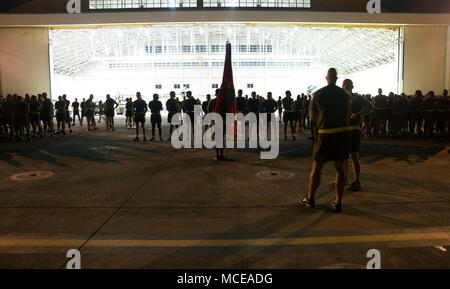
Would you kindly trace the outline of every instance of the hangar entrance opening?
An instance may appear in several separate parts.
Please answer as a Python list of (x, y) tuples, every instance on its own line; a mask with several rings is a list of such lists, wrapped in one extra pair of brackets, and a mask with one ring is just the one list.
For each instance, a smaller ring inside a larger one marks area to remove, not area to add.
[(243, 89), (245, 95), (255, 91), (263, 96), (270, 90), (275, 97), (284, 95), (284, 91), (291, 90), (293, 94), (310, 93), (324, 85), (326, 71), (330, 66), (338, 69), (340, 82), (345, 78), (354, 79), (355, 92), (375, 94), (380, 86), (386, 92), (399, 92), (400, 44), (400, 27), (375, 27), (275, 24), (181, 24), (177, 25), (155, 25), (68, 29), (51, 29), (50, 34), (50, 44), (52, 84), (52, 97), (66, 93), (70, 99), (87, 97), (92, 93), (97, 99), (109, 94), (116, 99), (133, 96), (138, 90), (149, 100), (154, 92), (164, 97), (174, 90), (179, 94), (191, 90), (196, 98), (204, 99), (207, 94), (212, 94), (221, 83), (226, 40), (233, 44), (233, 65), (236, 89)]

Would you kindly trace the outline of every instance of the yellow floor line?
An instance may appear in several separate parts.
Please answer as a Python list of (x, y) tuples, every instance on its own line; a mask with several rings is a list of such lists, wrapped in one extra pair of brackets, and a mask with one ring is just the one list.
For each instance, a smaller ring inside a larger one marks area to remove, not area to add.
[[(199, 247), (256, 247), (279, 246), (293, 246), (310, 245), (333, 244), (371, 243), (405, 241), (438, 240), (445, 240), (450, 241), (450, 232), (434, 232), (432, 233), (383, 234), (375, 235), (343, 236), (315, 237), (293, 238), (274, 238), (252, 239), (206, 240), (157, 240), (105, 239), (94, 239), (89, 241), (85, 247), (178, 247), (182, 248)], [(44, 239), (0, 238), (0, 247), (79, 247), (86, 240), (76, 239)]]

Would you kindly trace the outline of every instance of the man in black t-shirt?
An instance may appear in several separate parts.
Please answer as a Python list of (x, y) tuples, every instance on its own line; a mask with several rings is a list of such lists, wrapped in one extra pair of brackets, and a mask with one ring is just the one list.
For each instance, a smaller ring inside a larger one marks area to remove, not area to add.
[(144, 143), (145, 142), (147, 141), (146, 137), (145, 124), (145, 116), (148, 110), (147, 107), (147, 103), (143, 100), (140, 92), (136, 93), (137, 100), (135, 101), (133, 106), (135, 118), (136, 128), (136, 136), (135, 141), (139, 141), (139, 124), (141, 124), (144, 138), (143, 139)]
[(107, 97), (107, 99), (104, 104), (104, 113), (105, 111), (107, 129), (115, 130), (114, 129), (114, 121), (115, 111), (118, 106), (118, 104), (115, 100), (111, 98), (109, 94), (105, 97)]
[(278, 110), (279, 116), (278, 114), (278, 119), (280, 123), (282, 122), (283, 108), (282, 101), (282, 97), (280, 96), (277, 102)]
[(127, 98), (126, 101), (125, 109), (126, 123), (127, 128), (132, 128), (134, 124), (133, 113), (133, 105), (132, 98)]
[(252, 92), (251, 97), (247, 102), (248, 112), (256, 114), (256, 115), (258, 119), (258, 115), (261, 110), (261, 103), (257, 96), (256, 92)]
[(375, 104), (375, 113), (376, 129), (377, 137), (385, 137), (386, 135), (386, 127), (387, 121), (389, 117), (388, 112), (388, 99), (386, 96), (382, 94), (383, 92), (381, 88), (378, 91), (378, 95), (376, 96), (374, 100)]
[[(261, 102), (256, 93), (257, 92), (252, 92), (251, 95), (251, 99), (250, 97), (247, 101), (247, 107), (248, 113), (252, 113), (256, 115), (257, 122), (257, 126), (256, 128), (258, 137), (259, 135), (259, 114), (261, 111)], [(250, 130), (254, 129), (250, 125), (249, 129), (249, 133), (251, 136)]]
[(170, 98), (166, 103), (166, 108), (168, 112), (168, 121), (170, 128), (170, 135), (168, 141), (171, 141), (171, 137), (173, 130), (174, 126), (172, 124), (173, 117), (176, 116), (180, 109), (179, 103), (176, 98), (176, 94), (173, 90), (171, 93), (170, 91)]
[(43, 133), (42, 128), (40, 121), (41, 120), (40, 115), (41, 105), (38, 100), (36, 96), (37, 95), (33, 95), (30, 100), (29, 107), (30, 115), (29, 120), (31, 124), (33, 133), (33, 137), (37, 137), (37, 135), (38, 131), (41, 136), (41, 138), (43, 137)]
[(391, 127), (392, 131), (392, 135), (395, 137), (398, 137), (404, 134), (406, 130), (408, 113), (408, 103), (406, 99), (404, 94), (400, 95), (395, 95), (392, 107), (392, 123)]
[(267, 113), (267, 130), (268, 132), (271, 131), (271, 127), (272, 113), (275, 113), (277, 110), (277, 102), (273, 99), (272, 92), (268, 92), (267, 95), (267, 100), (265, 100), (262, 104), (262, 112)]
[(88, 125), (88, 129), (89, 131), (94, 130), (96, 130), (95, 111), (95, 105), (93, 101), (94, 96), (91, 94), (88, 100), (85, 102), (86, 114)]
[(189, 90), (186, 94), (187, 98), (182, 102), (182, 109), (187, 116), (189, 116), (191, 124), (192, 130), (194, 126), (194, 119), (195, 121), (194, 114), (194, 108), (196, 104), (197, 106), (197, 102), (192, 95), (192, 92), (190, 91)]
[(62, 97), (66, 105), (66, 114), (65, 121), (67, 122), (69, 129), (70, 133), (72, 133), (71, 122), (70, 117), (70, 113), (69, 108), (70, 104), (71, 104), (69, 100), (67, 100), (67, 96), (64, 94)]
[(297, 127), (298, 129), (298, 131), (301, 135), (303, 132), (304, 125), (303, 120), (303, 104), (302, 99), (300, 95), (298, 95), (296, 101), (294, 102), (295, 112), (295, 119), (294, 126), (297, 131)]
[(83, 99), (81, 103), (80, 102), (81, 112), (81, 118), (80, 125), (83, 126), (83, 122), (85, 117), (86, 117), (86, 104), (85, 106), (86, 102), (84, 98)]
[(313, 160), (313, 167), (310, 178), (310, 182), (308, 195), (298, 202), (310, 208), (315, 208), (315, 194), (320, 184), (321, 172), (324, 164), (328, 161), (333, 161), (336, 169), (336, 198), (330, 206), (337, 212), (342, 211), (342, 197), (345, 183), (344, 162), (349, 158), (348, 145), (349, 117), (349, 112), (351, 108), (350, 98), (347, 93), (336, 85), (337, 77), (337, 69), (331, 68), (328, 72), (326, 77), (328, 85), (317, 91), (314, 95), (310, 108), (311, 119), (315, 122), (318, 132), (317, 140), (315, 143)]
[(54, 107), (52, 102), (48, 99), (47, 94), (47, 93), (42, 94), (43, 99), (41, 111), (41, 120), (43, 121), (44, 129), (43, 134), (44, 132), (44, 136), (46, 135), (49, 130), (50, 132), (50, 136), (51, 138), (54, 134), (53, 112)]
[(238, 95), (236, 98), (236, 109), (237, 113), (241, 113), (245, 114), (245, 113), (247, 109), (247, 101), (243, 95), (243, 91), (241, 90), (238, 91)]
[(209, 103), (211, 100), (211, 95), (209, 94), (207, 94), (206, 99), (207, 100), (202, 103), (202, 110), (204, 115), (208, 114), (208, 107)]
[(163, 141), (162, 136), (161, 124), (162, 122), (161, 112), (163, 108), (162, 104), (159, 100), (159, 98), (158, 94), (154, 94), (153, 97), (153, 101), (149, 102), (149, 108), (151, 112), (152, 135), (152, 137), (151, 141), (155, 141), (155, 129), (157, 125), (158, 127), (160, 141)]
[(421, 90), (417, 90), (414, 97), (411, 99), (409, 107), (410, 119), (410, 137), (413, 138), (415, 134), (415, 130), (417, 126), (417, 132), (419, 136), (422, 136), (423, 134), (422, 128), (424, 111), (424, 104), (423, 95)]
[(434, 136), (434, 130), (436, 115), (436, 102), (435, 93), (431, 90), (426, 96), (424, 100), (424, 129), (425, 137), (429, 138)]
[(296, 140), (295, 135), (295, 129), (294, 125), (295, 117), (295, 111), (294, 113), (295, 105), (294, 101), (291, 97), (292, 95), (290, 91), (286, 91), (286, 96), (282, 101), (283, 108), (284, 112), (283, 114), (284, 130), (285, 140), (287, 140), (287, 132), (288, 124), (290, 124), (292, 137), (293, 140)]
[(215, 108), (217, 101), (217, 97), (218, 97), (220, 93), (220, 89), (216, 89), (215, 93), (214, 98), (210, 100), (208, 107), (207, 106), (208, 113), (215, 113)]
[[(209, 110), (208, 110), (211, 100), (211, 95), (209, 94), (207, 94), (206, 99), (207, 100), (202, 103), (203, 118), (204, 117), (209, 113)], [(204, 131), (207, 131), (209, 129), (210, 125), (204, 125), (203, 127)]]
[(72, 126), (75, 126), (75, 121), (77, 115), (78, 118), (81, 125), (81, 120), (79, 108), (80, 108), (80, 105), (76, 97), (75, 100), (72, 104), (73, 110), (73, 122)]
[(57, 134), (65, 135), (65, 124), (67, 116), (67, 114), (66, 101), (60, 96), (59, 95), (58, 100), (55, 104), (57, 123)]
[[(374, 108), (372, 104), (358, 95), (353, 94), (353, 83), (350, 79), (346, 79), (343, 83), (343, 88), (351, 98), (351, 112), (349, 122), (350, 122), (349, 135), (349, 151), (352, 162), (355, 181), (345, 187), (347, 190), (356, 192), (361, 190), (360, 177), (360, 168), (359, 155), (361, 140), (361, 133), (362, 117), (366, 114), (374, 110)], [(349, 165), (347, 160), (344, 164), (344, 168), (346, 179), (346, 184), (348, 184), (347, 178)]]
[[(238, 90), (238, 94), (236, 98), (236, 113), (240, 113), (244, 115), (245, 116), (247, 112), (248, 108), (248, 104), (247, 101), (248, 101), (243, 95), (243, 90), (239, 89), (241, 90)], [(241, 120), (237, 122), (238, 128), (240, 125), (244, 125), (245, 129), (246, 129), (248, 125), (247, 121), (242, 124)], [(235, 138), (237, 138), (237, 135), (235, 135)]]
[(13, 107), (14, 111), (14, 126), (16, 138), (17, 141), (23, 141), (24, 139), (25, 133), (25, 129), (27, 132), (27, 138), (29, 142), (30, 140), (30, 135), (29, 130), (27, 126), (29, 115), (29, 110), (27, 101), (21, 96), (19, 96), (15, 95), (15, 102)]

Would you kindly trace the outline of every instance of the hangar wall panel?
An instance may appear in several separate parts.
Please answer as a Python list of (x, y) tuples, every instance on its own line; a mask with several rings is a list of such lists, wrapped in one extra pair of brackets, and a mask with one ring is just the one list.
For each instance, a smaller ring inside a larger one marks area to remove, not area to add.
[(48, 49), (49, 45), (48, 28), (0, 28), (0, 73), (1, 91), (3, 95), (16, 93), (22, 95), (26, 93), (35, 94), (45, 92), (50, 93), (50, 76), (49, 53)]
[(447, 26), (405, 26), (404, 57), (404, 92), (408, 94), (413, 94), (417, 89), (421, 89), (425, 93), (433, 89), (437, 95), (441, 94), (445, 85), (447, 42)]
[(445, 86), (448, 90), (450, 87), (450, 26), (448, 26), (447, 29), (447, 44), (446, 63), (446, 81)]

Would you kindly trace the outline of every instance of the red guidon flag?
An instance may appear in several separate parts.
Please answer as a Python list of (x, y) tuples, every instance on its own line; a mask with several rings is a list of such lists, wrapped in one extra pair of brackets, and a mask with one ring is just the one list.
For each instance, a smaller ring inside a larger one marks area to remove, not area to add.
[[(224, 127), (226, 124), (226, 114), (229, 113), (236, 114), (236, 98), (234, 85), (233, 78), (232, 61), (231, 57), (232, 51), (231, 44), (227, 41), (226, 48), (226, 56), (224, 68), (223, 81), (221, 86), (219, 95), (216, 101), (215, 112), (221, 115), (224, 122)], [(236, 134), (236, 125), (234, 128), (234, 132), (229, 132)]]

